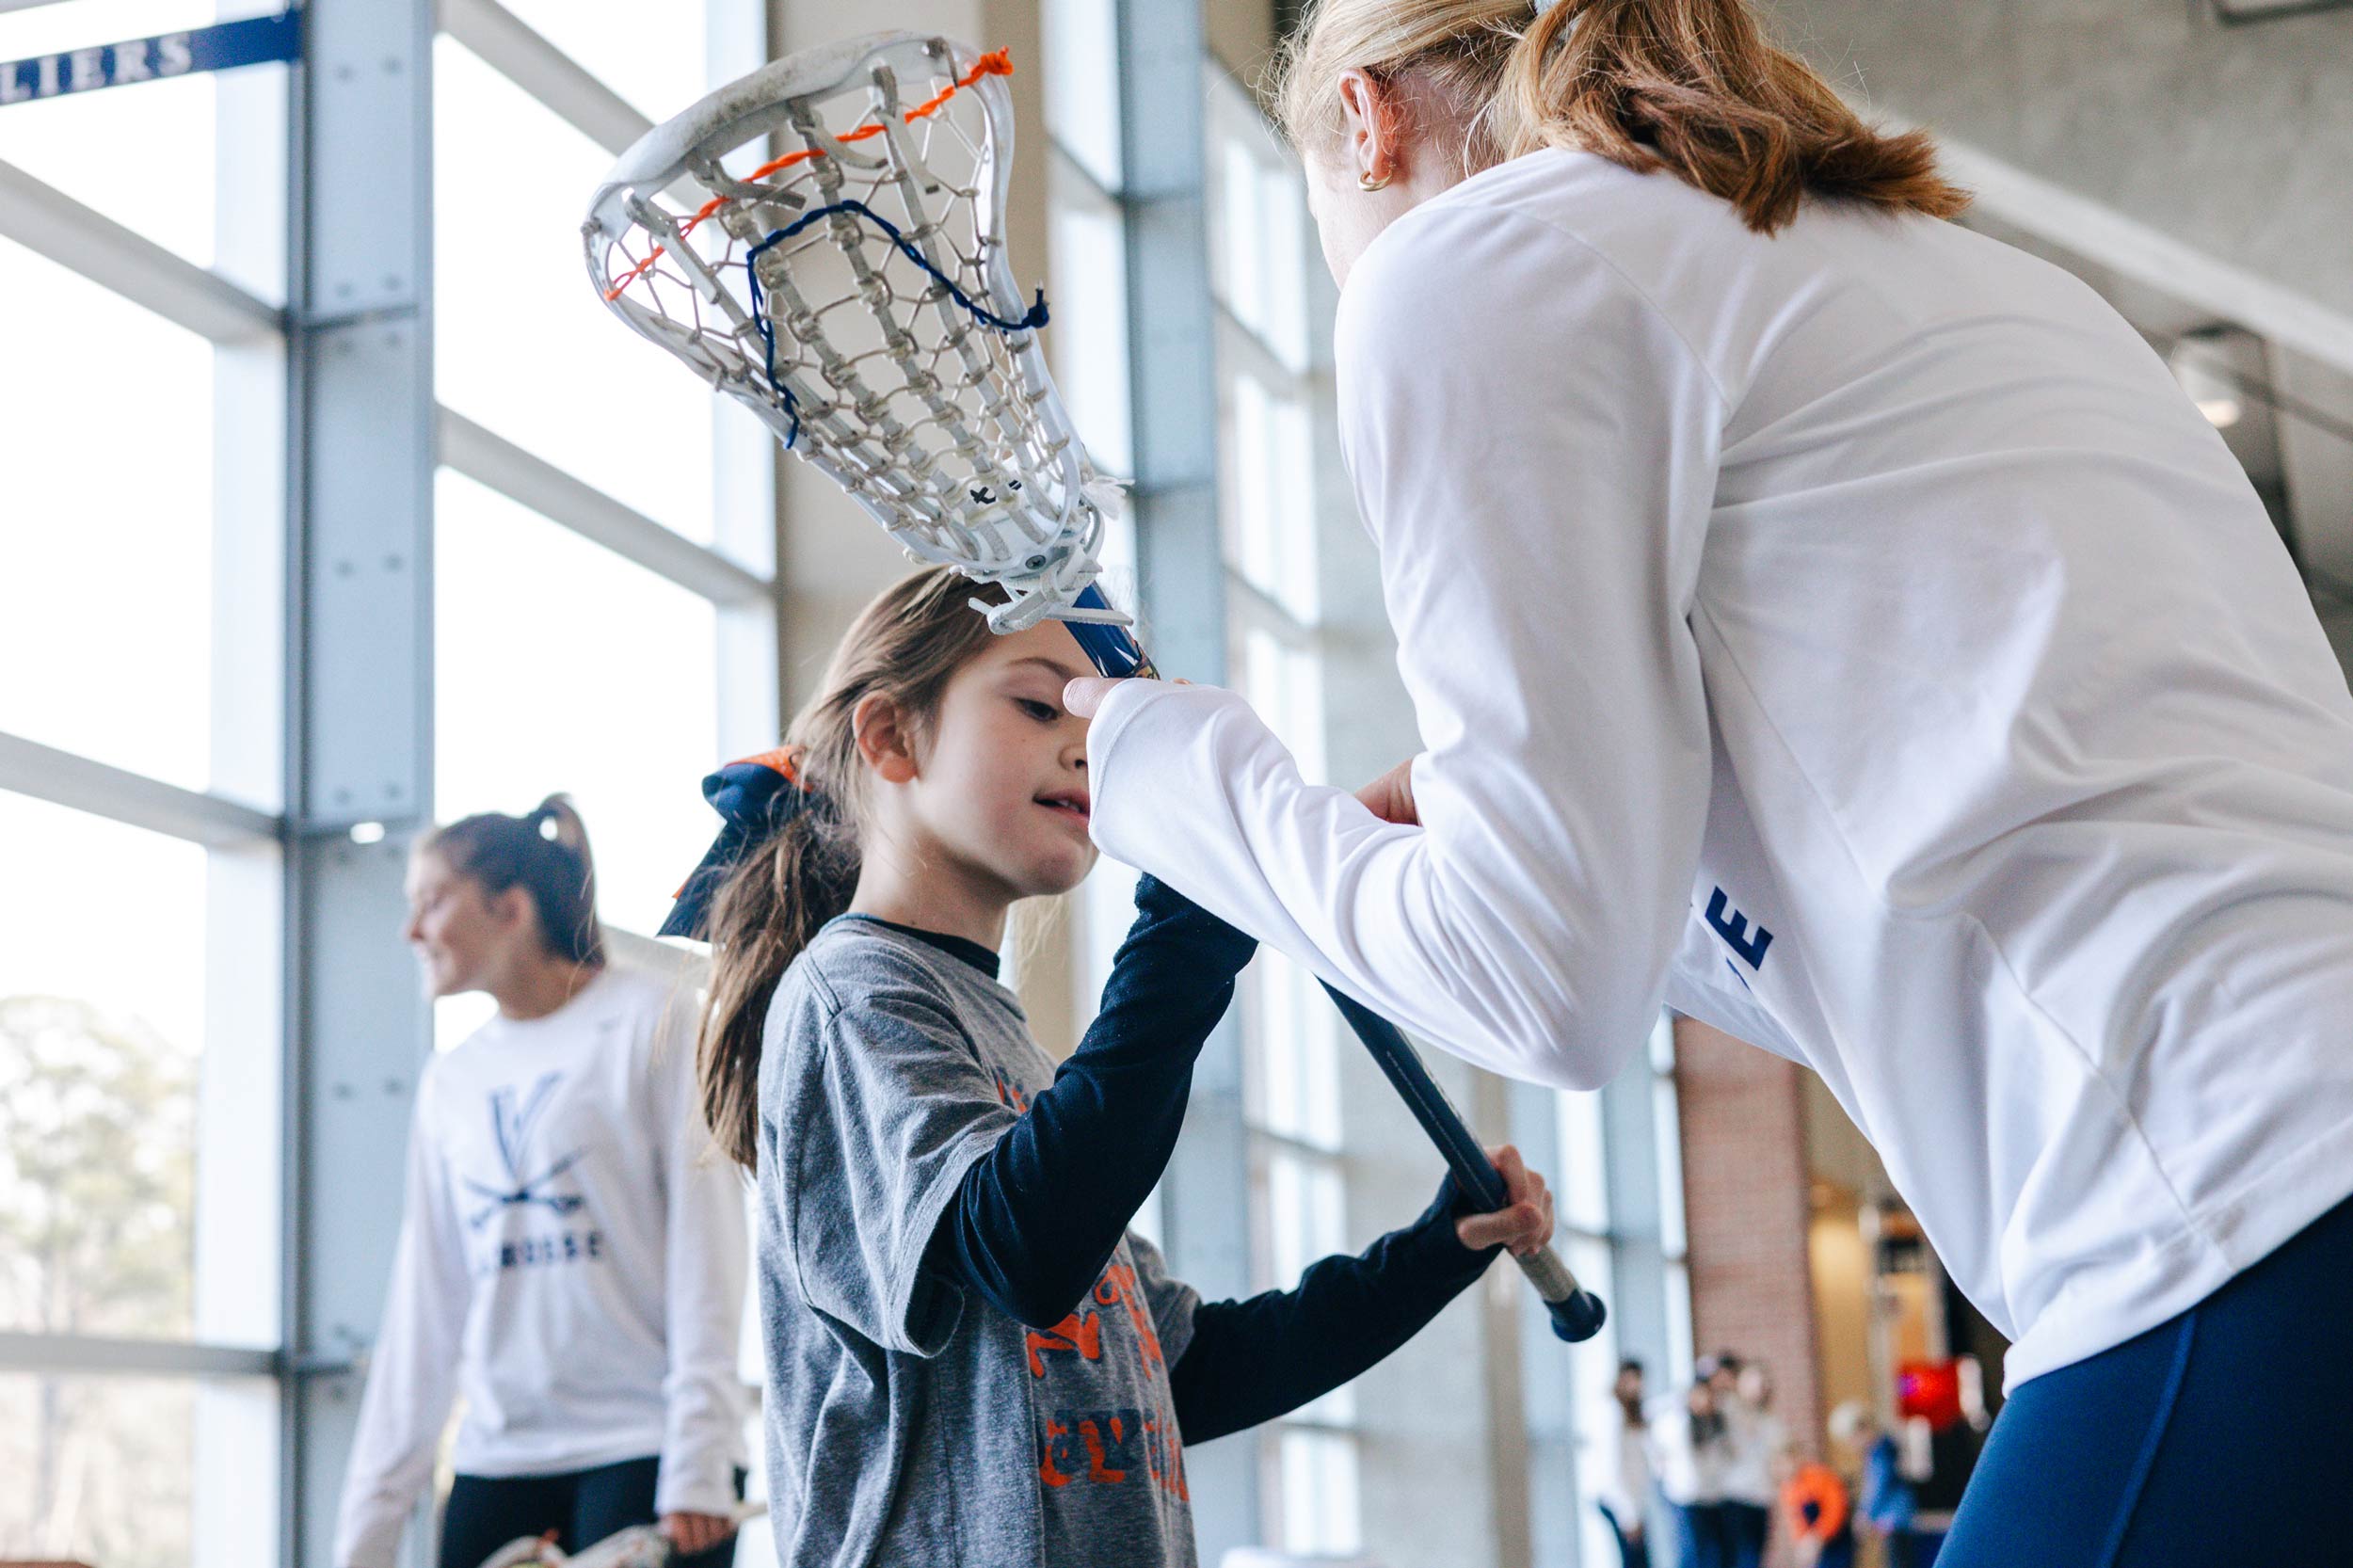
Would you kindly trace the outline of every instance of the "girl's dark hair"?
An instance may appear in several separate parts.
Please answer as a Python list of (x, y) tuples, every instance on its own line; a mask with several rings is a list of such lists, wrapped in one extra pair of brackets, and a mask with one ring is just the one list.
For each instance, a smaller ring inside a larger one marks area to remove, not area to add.
[(492, 812), (474, 814), (438, 829), (422, 840), (418, 849), (438, 854), (453, 871), (473, 879), (493, 897), (520, 886), (529, 895), (537, 918), (543, 945), (550, 955), (577, 964), (601, 966), (606, 956), (600, 923), (597, 920), (593, 862), (584, 825), (567, 794), (554, 793), (522, 817)]
[(1865, 122), (1811, 66), (1769, 41), (1753, 0), (1557, 0), (1539, 12), (1529, 0), (1320, 0), (1278, 58), (1273, 88), (1278, 117), (1294, 144), (1321, 152), (1339, 136), (1339, 73), (1353, 67), (1386, 82), (1411, 78), (1433, 90), (1465, 118), (1466, 140), (1457, 152), (1466, 173), (1545, 147), (1579, 148), (1641, 173), (1662, 170), (1731, 203), (1750, 229), (1770, 234), (1793, 219), (1807, 195), (1886, 211), (1950, 217), (1967, 206), (1968, 195), (1939, 173), (1934, 144), (1924, 132), (1883, 133)]
[(855, 726), (856, 709), (870, 695), (887, 697), (920, 742), (927, 739), (949, 680), (991, 638), (986, 620), (970, 603), (991, 594), (950, 568), (932, 567), (888, 588), (860, 613), (837, 648), (819, 689), (790, 724), (783, 742), (804, 800), (780, 831), (730, 872), (714, 901), (709, 924), (712, 968), (698, 1037), (697, 1064), (703, 1111), (719, 1149), (748, 1169), (755, 1163), (759, 1115), (757, 1084), (765, 1016), (783, 973), (822, 926), (847, 910), (859, 875), (858, 826), (866, 782)]

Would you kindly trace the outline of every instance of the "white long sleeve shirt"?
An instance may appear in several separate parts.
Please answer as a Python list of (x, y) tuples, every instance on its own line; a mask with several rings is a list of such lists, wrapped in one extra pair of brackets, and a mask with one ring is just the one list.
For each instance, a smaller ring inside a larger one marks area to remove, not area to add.
[(1642, 1524), (1654, 1480), (1654, 1442), (1650, 1427), (1620, 1420), (1610, 1464), (1600, 1478), (1596, 1500), (1607, 1505), (1617, 1517), (1621, 1528), (1638, 1528)]
[(1730, 1436), (1721, 1429), (1704, 1442), (1693, 1442), (1690, 1414), (1682, 1399), (1665, 1395), (1652, 1402), (1645, 1430), (1657, 1486), (1667, 1500), (1677, 1507), (1713, 1504), (1724, 1500), (1726, 1472), (1730, 1463)]
[(560, 1474), (658, 1454), (657, 1511), (721, 1513), (732, 1508), (746, 1412), (736, 1359), (747, 1266), (744, 1190), (732, 1165), (716, 1153), (696, 1111), (692, 998), (649, 975), (608, 968), (554, 1015), (523, 1022), (498, 1017), (424, 1070), (417, 1095), (403, 1226), (344, 1487), (335, 1554), (337, 1568), (390, 1568), (406, 1517), (425, 1490), (454, 1395), (466, 1399), (454, 1457), (458, 1472), (488, 1477)]
[(1785, 1428), (1778, 1416), (1737, 1400), (1725, 1410), (1729, 1451), (1723, 1474), (1723, 1494), (1726, 1499), (1770, 1510), (1777, 1500), (1778, 1491), (1772, 1478), (1773, 1460), (1787, 1441)]
[(1815, 204), (1771, 239), (1682, 182), (1555, 150), (1488, 169), (1394, 223), (1363, 255), (1343, 292), (1336, 338), (1342, 438), (1426, 748), (1412, 769), (1420, 826), (1382, 824), (1343, 791), (1306, 786), (1284, 748), (1231, 693), (1128, 681), (1107, 698), (1090, 735), (1095, 839), (1444, 1048), (1504, 1074), (1566, 1087), (1598, 1086), (1642, 1040), (1661, 1000), (1816, 1069), (1877, 1147), (1947, 1268), (2014, 1347), (2012, 1384), (2105, 1349), (2190, 1306), (2353, 1191), (2353, 699), (2269, 520), (2232, 456), (2133, 330), (2071, 275), (1953, 225)]

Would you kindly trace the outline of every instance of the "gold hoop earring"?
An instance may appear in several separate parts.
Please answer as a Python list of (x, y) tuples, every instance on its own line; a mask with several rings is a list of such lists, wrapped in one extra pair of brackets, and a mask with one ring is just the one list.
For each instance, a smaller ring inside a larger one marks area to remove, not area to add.
[(1369, 173), (1360, 175), (1359, 184), (1360, 189), (1369, 193), (1377, 192), (1385, 188), (1390, 183), (1392, 175), (1384, 175), (1376, 178)]

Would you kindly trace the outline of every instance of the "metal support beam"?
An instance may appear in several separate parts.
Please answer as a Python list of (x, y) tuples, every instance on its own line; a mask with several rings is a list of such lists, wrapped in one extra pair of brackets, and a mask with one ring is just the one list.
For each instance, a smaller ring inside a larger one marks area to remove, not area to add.
[(1134, 482), (1132, 490), (1141, 586), (1156, 661), (1161, 668), (1207, 681), (1225, 679), (1226, 648), (1217, 484), (1218, 408), (1215, 316), (1208, 252), (1202, 32), (1197, 8), (1117, 0), (1123, 179)]
[[(436, 446), (431, 366), (430, 120), (432, 0), (313, 0), (304, 8), (311, 42), (299, 79), (291, 365), (294, 404), (290, 616), (288, 953), (286, 1335), (288, 1362), (283, 1563), (289, 1568), (331, 1568), (331, 1535), (359, 1400), (349, 1361), (375, 1336), (400, 1221), (397, 1203), (416, 1075), (429, 1049), (429, 1014), (400, 942), (406, 841), (430, 816), (432, 769), (432, 477)], [(346, 830), (363, 820), (388, 824), (380, 842), (357, 844)], [(431, 1540), (410, 1540), (403, 1562), (428, 1563)]]
[(535, 30), (493, 0), (440, 0), (440, 29), (584, 135), (617, 155), (651, 128), (651, 121)]
[(769, 602), (772, 584), (727, 557), (688, 539), (445, 406), (438, 410), (440, 459), (443, 464), (507, 498), (692, 592), (721, 604), (756, 605)]
[[(2353, 373), (2353, 318), (2234, 264), (2218, 259), (2102, 203), (1941, 134), (1937, 138), (1941, 164), (1949, 178), (1975, 192), (1977, 208), (2088, 260), (2181, 299), (2341, 372)], [(1891, 117), (1876, 117), (1892, 131), (1913, 128)]]
[(220, 797), (184, 789), (0, 731), (0, 791), (43, 799), (120, 823), (209, 846), (231, 847), (276, 840), (280, 832), (280, 818)]
[(281, 312), (235, 285), (91, 209), (10, 164), (0, 162), (0, 234), (79, 274), (169, 321), (216, 343), (230, 344), (266, 339), (280, 331)]
[[(1211, 682), (1226, 679), (1225, 584), (1217, 495), (1218, 397), (1206, 207), (1203, 24), (1199, 7), (1154, 0), (1112, 0), (1120, 124), (1121, 206), (1126, 259), (1134, 521), (1141, 606), (1155, 659), (1163, 670)], [(1241, 1029), (1231, 1012), (1207, 1042), (1195, 1069), (1186, 1128), (1162, 1186), (1164, 1228), (1173, 1268), (1210, 1298), (1250, 1291), (1250, 1169)], [(1212, 1563), (1261, 1535), (1257, 1444), (1241, 1441), (1188, 1452), (1200, 1558)]]
[(95, 1337), (74, 1335), (0, 1333), (0, 1373), (79, 1374), (119, 1376), (269, 1377), (279, 1369), (279, 1354), (269, 1350), (165, 1340)]

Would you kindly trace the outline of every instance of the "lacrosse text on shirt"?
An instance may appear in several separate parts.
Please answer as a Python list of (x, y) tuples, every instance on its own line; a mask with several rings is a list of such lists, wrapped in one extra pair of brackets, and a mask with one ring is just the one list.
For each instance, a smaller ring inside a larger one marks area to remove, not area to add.
[[(524, 1094), (512, 1084), (494, 1088), (487, 1099), (494, 1142), (504, 1169), (494, 1181), (462, 1178), (472, 1203), (465, 1217), (470, 1230), (479, 1233), (501, 1214), (542, 1208), (556, 1218), (568, 1218), (583, 1209), (586, 1199), (563, 1178), (585, 1157), (585, 1149), (573, 1149), (550, 1159), (536, 1155), (532, 1139), (563, 1077), (558, 1071), (542, 1074)], [(569, 1228), (501, 1238), (475, 1256), (472, 1272), (476, 1278), (511, 1269), (601, 1261), (605, 1256), (605, 1238), (598, 1228)]]

